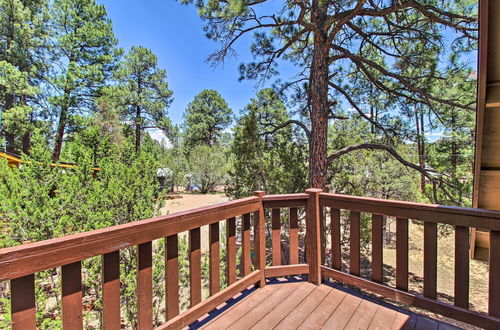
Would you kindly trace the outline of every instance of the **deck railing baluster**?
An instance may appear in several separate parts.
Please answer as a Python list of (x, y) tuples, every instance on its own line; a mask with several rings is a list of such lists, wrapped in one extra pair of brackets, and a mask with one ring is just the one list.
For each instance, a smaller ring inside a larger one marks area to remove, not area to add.
[(349, 216), (350, 224), (350, 253), (349, 251), (350, 259), (350, 274), (358, 276), (360, 275), (360, 212), (350, 211), (350, 218)]
[(396, 221), (396, 287), (401, 290), (408, 291), (408, 237), (408, 219), (404, 218), (397, 218)]
[(372, 271), (371, 278), (373, 281), (383, 283), (383, 215), (373, 214), (372, 217)]
[(62, 306), (62, 321), (64, 329), (83, 329), (83, 322), (82, 313), (83, 309), (82, 304), (82, 292), (81, 269), (81, 261), (61, 266), (61, 280), (62, 300), (61, 298)]
[(297, 208), (289, 208), (289, 229), (290, 227), (289, 234), (289, 264), (299, 264), (298, 251), (298, 212)]
[(36, 312), (35, 297), (34, 274), (30, 274), (22, 277), (11, 280), (10, 284), (11, 288), (11, 308), (12, 326), (13, 330), (36, 329)]
[(236, 275), (236, 219), (234, 217), (226, 220), (226, 273), (228, 284), (229, 285), (233, 284), (237, 280)]
[(111, 329), (121, 329), (120, 308), (120, 264), (119, 262), (120, 254), (119, 250), (102, 255), (102, 273), (103, 271), (102, 282), (103, 308), (103, 325), (106, 330)]
[(137, 325), (140, 330), (146, 329), (150, 330), (153, 326), (152, 309), (152, 242), (146, 242), (137, 246), (137, 321)]
[(190, 308), (201, 302), (201, 231), (200, 227), (198, 227), (189, 231), (189, 262), (190, 284)]
[(331, 208), (331, 233), (332, 255), (331, 254), (332, 262), (332, 268), (339, 270), (341, 269), (341, 237), (340, 214), (340, 210), (335, 208)]
[(273, 208), (272, 211), (271, 227), (272, 229), (272, 265), (275, 266), (281, 265), (281, 223), (280, 214), (281, 208)]
[(166, 247), (165, 274), (166, 283), (165, 281), (166, 291), (166, 318), (168, 321), (179, 314), (179, 274), (178, 251), (178, 234), (167, 236), (165, 243)]
[(219, 226), (219, 222), (216, 222), (209, 225), (209, 287), (210, 295), (213, 295), (220, 291), (220, 259)]
[(243, 276), (250, 274), (251, 268), (251, 242), (250, 231), (251, 225), (250, 218), (250, 214), (244, 214), (242, 217), (242, 262)]
[(455, 269), (454, 292), (454, 305), (465, 308), (469, 308), (469, 228), (462, 226), (455, 226)]
[(424, 222), (424, 266), (423, 264), (424, 272), (424, 282), (423, 293), (425, 297), (433, 299), (437, 299), (437, 223), (433, 222)]

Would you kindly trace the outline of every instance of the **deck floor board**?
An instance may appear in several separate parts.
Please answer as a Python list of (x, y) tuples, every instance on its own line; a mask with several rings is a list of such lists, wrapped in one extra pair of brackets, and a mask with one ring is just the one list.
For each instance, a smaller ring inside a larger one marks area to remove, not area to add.
[(295, 278), (287, 281), (274, 279), (263, 288), (257, 289), (231, 306), (219, 306), (226, 309), (221, 313), (210, 316), (189, 328), (216, 329), (276, 329), (280, 330), (303, 329), (447, 329), (459, 329), (451, 325), (407, 310), (402, 308), (332, 283), (326, 283), (319, 286)]

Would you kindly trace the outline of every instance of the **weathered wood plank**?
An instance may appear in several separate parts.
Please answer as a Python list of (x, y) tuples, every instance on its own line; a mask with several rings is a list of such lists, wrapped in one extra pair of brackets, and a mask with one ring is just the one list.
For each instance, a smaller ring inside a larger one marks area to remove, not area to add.
[(332, 288), (328, 286), (324, 285), (320, 285), (315, 288), (295, 309), (292, 313), (291, 313), (278, 324), (274, 329), (277, 330), (284, 330), (295, 329), (299, 327), (304, 321), (317, 307), (332, 290)]
[(251, 310), (249, 311), (238, 320), (226, 329), (248, 329), (252, 327), (261, 319), (267, 314), (272, 311), (287, 297), (305, 283), (301, 282), (296, 282), (285, 285), (264, 301)]
[(460, 226), (456, 226), (455, 229), (455, 270), (454, 293), (454, 305), (465, 308), (469, 308), (469, 228)]
[(361, 329), (367, 329), (373, 319), (378, 308), (378, 305), (365, 299), (363, 299), (359, 305), (356, 311), (352, 316), (347, 324), (344, 329), (350, 329), (354, 330)]
[(279, 277), (286, 276), (299, 275), (308, 274), (309, 272), (309, 265), (307, 264), (296, 264), (292, 265), (274, 266), (269, 266), (265, 268), (265, 277)]
[(189, 231), (189, 260), (190, 282), (190, 308), (201, 302), (201, 239), (201, 232), (200, 228), (196, 228)]
[(297, 194), (293, 194), (271, 195), (265, 195), (263, 199), (263, 207), (267, 209), (274, 208), (289, 208), (306, 207), (308, 195), (304, 193), (299, 193)]
[(219, 222), (210, 225), (209, 228), (209, 287), (210, 295), (214, 295), (216, 293), (220, 291), (220, 244), (219, 239), (220, 235), (219, 230)]
[(272, 208), (272, 223), (271, 227), (272, 231), (272, 265), (277, 266), (281, 265), (281, 219), (280, 213), (281, 209), (277, 208)]
[(269, 313), (261, 318), (251, 329), (272, 329), (284, 318), (311, 293), (316, 286), (308, 282), (304, 282), (301, 286), (291, 293), (279, 304)]
[(64, 329), (83, 329), (83, 322), (82, 313), (83, 309), (82, 304), (82, 292), (81, 269), (81, 262), (76, 262), (74, 263), (68, 264), (61, 267), (61, 283), (62, 297), (61, 301), (62, 305), (62, 321)]
[(250, 274), (251, 268), (251, 244), (250, 231), (251, 225), (250, 218), (250, 214), (247, 213), (242, 216), (242, 262), (243, 276)]
[(250, 310), (254, 308), (258, 305), (263, 301), (269, 298), (274, 292), (278, 290), (281, 286), (277, 285), (268, 285), (261, 289), (256, 290), (243, 299), (233, 306), (211, 321), (205, 326), (202, 327), (203, 330), (214, 330), (225, 329), (227, 328), (238, 320)]
[(408, 238), (408, 219), (402, 218), (397, 218), (396, 221), (396, 287), (401, 290), (408, 291)]
[(340, 210), (335, 208), (331, 208), (331, 230), (332, 252), (332, 268), (339, 270), (341, 269), (342, 262), (341, 257), (341, 237), (340, 214)]
[(167, 320), (171, 319), (179, 314), (179, 274), (178, 251), (178, 235), (177, 234), (166, 237), (166, 251), (165, 270), (166, 302), (166, 318)]
[(372, 269), (371, 280), (378, 282), (383, 282), (383, 222), (384, 220), (382, 215), (373, 214), (372, 217)]
[(290, 264), (299, 264), (298, 247), (298, 212), (297, 208), (289, 208), (289, 221), (290, 225), (289, 240), (289, 246)]
[(359, 276), (360, 274), (360, 213), (355, 211), (350, 211), (350, 252), (349, 250), (350, 266), (349, 271), (351, 274)]
[(109, 253), (102, 256), (102, 284), (103, 306), (103, 325), (106, 330), (111, 329), (121, 329), (120, 288), (120, 266), (119, 262), (120, 254), (119, 250)]
[(32, 274), (23, 277), (11, 280), (10, 284), (11, 286), (11, 305), (12, 327), (13, 330), (36, 329), (36, 311), (35, 298), (34, 275)]
[(190, 324), (205, 314), (211, 311), (218, 306), (244, 289), (260, 281), (260, 270), (256, 270), (247, 276), (239, 280), (230, 286), (222, 290), (190, 309), (170, 320), (157, 328), (155, 330), (172, 329), (180, 329)]
[(138, 329), (142, 330), (151, 329), (153, 325), (152, 310), (152, 242), (148, 242), (138, 245), (137, 250), (137, 319)]
[(352, 316), (356, 311), (362, 299), (353, 295), (347, 294), (340, 304), (331, 315), (327, 320), (323, 326), (323, 328), (328, 329), (343, 329), (349, 322)]
[(226, 274), (228, 282), (228, 286), (236, 282), (236, 238), (236, 220), (234, 217), (226, 220)]
[(312, 330), (317, 329), (321, 329), (323, 325), (328, 319), (333, 312), (340, 304), (345, 297), (346, 296), (346, 292), (338, 290), (334, 288), (329, 293), (314, 310), (307, 317), (304, 321), (299, 328), (304, 330), (308, 329)]
[(437, 224), (430, 222), (424, 222), (424, 282), (423, 293), (426, 298), (436, 299), (437, 295)]

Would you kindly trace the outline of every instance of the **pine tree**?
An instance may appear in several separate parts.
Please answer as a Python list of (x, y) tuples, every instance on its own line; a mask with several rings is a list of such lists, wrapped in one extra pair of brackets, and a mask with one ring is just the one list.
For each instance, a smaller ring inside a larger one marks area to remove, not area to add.
[(59, 161), (65, 133), (71, 116), (89, 111), (93, 108), (95, 99), (100, 89), (113, 72), (116, 61), (120, 51), (116, 48), (117, 40), (113, 34), (111, 22), (103, 5), (99, 5), (93, 0), (56, 0), (53, 5), (52, 12), (55, 37), (55, 43), (53, 47), (53, 53), (54, 61), (58, 64), (54, 68), (54, 72), (50, 82), (54, 89), (54, 95), (51, 99), (57, 119), (57, 124), (53, 154), (53, 161)]
[(140, 149), (142, 132), (147, 129), (154, 128), (162, 129), (168, 134), (173, 127), (170, 122), (167, 111), (169, 106), (173, 100), (172, 96), (172, 92), (168, 87), (166, 71), (158, 68), (158, 60), (155, 54), (150, 50), (144, 47), (132, 47), (118, 71), (116, 75), (119, 84), (118, 91), (121, 109), (120, 111), (123, 119), (132, 123), (135, 130), (135, 148), (137, 152)]
[(213, 90), (203, 90), (189, 103), (184, 114), (185, 137), (184, 142), (185, 146), (189, 149), (199, 145), (207, 145), (211, 146), (216, 144), (223, 135), (223, 130), (229, 126), (232, 121), (231, 115), (232, 111), (227, 103), (217, 91)]
[(48, 0), (0, 0), (0, 60), (2, 66), (1, 79), (0, 113), (3, 113), (3, 127), (0, 127), (4, 136), (7, 140), (7, 150), (17, 154), (21, 150), (25, 153), (29, 153), (31, 132), (33, 131), (33, 124), (40, 113), (33, 105), (39, 90), (35, 88), (42, 80), (47, 69), (47, 60), (44, 54), (48, 46), (48, 35), (47, 12)]

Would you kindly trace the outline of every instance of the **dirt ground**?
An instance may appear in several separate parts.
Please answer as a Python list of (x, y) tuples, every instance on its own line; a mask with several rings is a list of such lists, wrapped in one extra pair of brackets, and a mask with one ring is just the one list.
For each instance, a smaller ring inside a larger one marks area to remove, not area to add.
[[(225, 202), (230, 199), (222, 193), (218, 193), (214, 194), (179, 194), (174, 196), (182, 198), (170, 199), (166, 199), (164, 206), (160, 210), (161, 215), (171, 214), (183, 211), (201, 207)], [(202, 237), (201, 242), (201, 247), (202, 253), (208, 250), (208, 226), (203, 226), (201, 229), (201, 233)], [(180, 237), (186, 236), (188, 234), (185, 232), (180, 234)]]
[(170, 214), (191, 209), (225, 202), (230, 199), (223, 194), (179, 194), (174, 196), (179, 196), (182, 198), (174, 199), (166, 199), (164, 206), (160, 210), (160, 215)]

